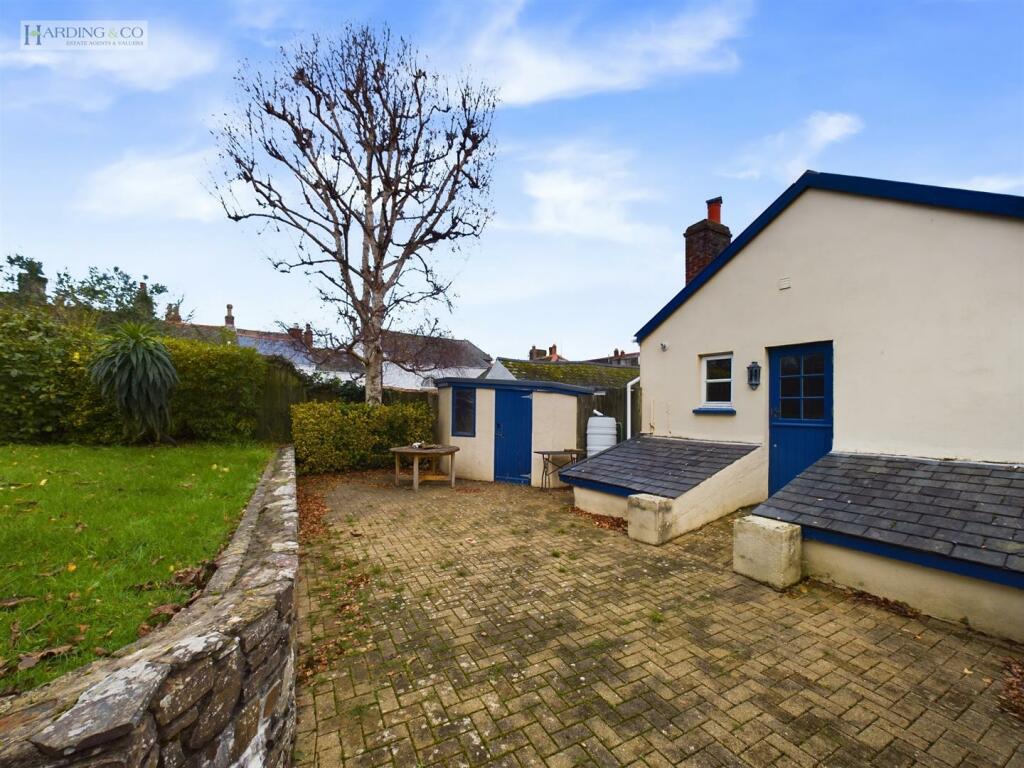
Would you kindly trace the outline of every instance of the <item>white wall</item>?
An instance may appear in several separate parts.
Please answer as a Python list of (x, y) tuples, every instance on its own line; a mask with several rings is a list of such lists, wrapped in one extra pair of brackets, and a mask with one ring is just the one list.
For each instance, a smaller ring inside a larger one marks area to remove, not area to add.
[(452, 390), (449, 386), (439, 389), (438, 408), (438, 433), (437, 438), (440, 443), (457, 446), (460, 450), (455, 457), (455, 473), (457, 478), (485, 481), (494, 481), (494, 390), (481, 388), (476, 389), (476, 428), (474, 437), (455, 436), (451, 435), (451, 422)]
[[(556, 450), (577, 447), (577, 396), (547, 392), (534, 392), (532, 396), (533, 415), (532, 420), (531, 452), (542, 450)], [(541, 487), (543, 472), (543, 459), (535, 453), (532, 453), (531, 485)], [(551, 479), (551, 487), (561, 487), (565, 485), (554, 475)]]
[[(819, 190), (808, 190), (641, 344), (644, 432), (703, 439), (764, 443), (767, 433), (768, 347), (831, 339), (834, 345), (835, 450), (1010, 462), (1024, 461), (1024, 221), (880, 200)], [(691, 413), (701, 402), (699, 355), (722, 352), (734, 353), (734, 416), (702, 416)], [(746, 366), (753, 360), (763, 365), (762, 384), (755, 392), (745, 384)], [(779, 279), (790, 277), (792, 288), (779, 291)]]

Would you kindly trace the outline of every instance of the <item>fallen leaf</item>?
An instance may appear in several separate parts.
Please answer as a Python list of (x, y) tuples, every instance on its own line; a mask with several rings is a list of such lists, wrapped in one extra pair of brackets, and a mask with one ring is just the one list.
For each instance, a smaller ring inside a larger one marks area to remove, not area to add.
[(47, 478), (43, 478), (39, 483), (40, 486), (45, 486), (47, 483)]
[(972, 675), (974, 671), (968, 668), (964, 668), (963, 670), (963, 674), (968, 675)]
[(25, 670), (33, 668), (41, 661), (56, 656), (65, 654), (73, 649), (73, 645), (61, 645), (39, 651), (20, 655), (17, 670)]
[(66, 569), (69, 573), (74, 572), (76, 571), (78, 566), (73, 562), (69, 562), (67, 565)]

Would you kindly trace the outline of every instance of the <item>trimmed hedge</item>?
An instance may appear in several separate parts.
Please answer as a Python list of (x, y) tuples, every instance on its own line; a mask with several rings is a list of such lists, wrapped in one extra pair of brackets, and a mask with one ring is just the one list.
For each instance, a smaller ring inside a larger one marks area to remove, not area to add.
[[(0, 305), (0, 442), (66, 442), (112, 444), (122, 439), (122, 418), (110, 404), (103, 400), (90, 378), (87, 367), (103, 337), (92, 326), (62, 322), (45, 308)], [(179, 339), (165, 339), (180, 380), (171, 398), (172, 438), (209, 441), (250, 440), (257, 434), (267, 363), (254, 349)]]
[(267, 360), (253, 349), (223, 344), (213, 344), (192, 340), (169, 338), (165, 340), (180, 381), (171, 398), (172, 435), (176, 438), (219, 442), (250, 439), (256, 434), (259, 423), (263, 392), (267, 376)]
[(388, 466), (394, 461), (389, 448), (432, 439), (433, 419), (430, 409), (425, 403), (402, 403), (387, 405), (307, 402), (292, 406), (292, 432), (297, 464), (301, 472), (307, 474), (345, 471)]

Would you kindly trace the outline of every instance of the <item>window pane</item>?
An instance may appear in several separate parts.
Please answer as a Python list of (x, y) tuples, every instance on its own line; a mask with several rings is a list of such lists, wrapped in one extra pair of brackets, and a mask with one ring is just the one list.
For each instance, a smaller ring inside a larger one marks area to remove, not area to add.
[(794, 356), (785, 356), (781, 358), (781, 371), (782, 375), (791, 375), (800, 373), (800, 361), (798, 357)]
[(731, 378), (731, 358), (722, 358), (720, 359), (711, 359), (706, 361), (706, 377), (708, 380), (715, 379), (727, 379)]
[(783, 399), (781, 402), (781, 414), (782, 418), (792, 418), (796, 419), (800, 418), (800, 399)]
[(806, 374), (820, 374), (824, 373), (824, 354), (820, 353), (812, 353), (804, 356), (803, 360), (804, 368), (803, 372)]
[(710, 382), (706, 384), (706, 402), (724, 402), (726, 403), (731, 401), (731, 382)]
[(800, 396), (800, 377), (783, 377), (781, 380), (781, 395), (787, 397), (796, 396)]
[(824, 396), (824, 376), (808, 376), (803, 378), (803, 395), (806, 396), (820, 397)]
[(454, 389), (453, 394), (453, 423), (452, 430), (453, 434), (473, 434), (475, 430), (475, 407), (476, 389)]
[(804, 419), (823, 419), (825, 414), (824, 411), (824, 398), (804, 398)]

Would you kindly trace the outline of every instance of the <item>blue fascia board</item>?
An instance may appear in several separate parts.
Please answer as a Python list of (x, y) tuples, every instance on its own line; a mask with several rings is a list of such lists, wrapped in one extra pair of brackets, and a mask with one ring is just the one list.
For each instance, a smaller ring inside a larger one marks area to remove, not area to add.
[(638, 491), (598, 481), (580, 478), (565, 476), (559, 472), (559, 479), (563, 482), (573, 486), (617, 496), (626, 497), (641, 492)]
[(938, 554), (850, 535), (801, 525), (803, 538), (922, 566), (1017, 588), (1024, 589), (1024, 573), (1017, 572)]
[(450, 377), (436, 379), (435, 384), (438, 388), (458, 386), (492, 389), (506, 389), (532, 392), (536, 391), (575, 395), (589, 395), (594, 393), (595, 388), (551, 382), (524, 380), (490, 379)]
[(717, 257), (650, 319), (634, 336), (639, 343), (649, 335), (706, 283), (807, 189), (818, 189), (991, 215), (1024, 219), (1024, 197), (1010, 195), (818, 172), (808, 170), (764, 211)]
[(698, 415), (710, 415), (731, 416), (736, 414), (736, 410), (734, 408), (716, 407), (705, 407), (694, 408), (692, 412)]

